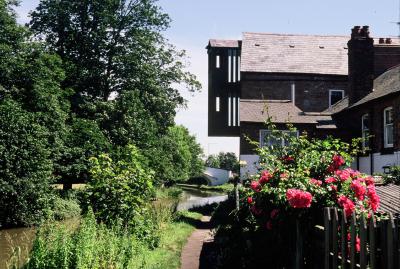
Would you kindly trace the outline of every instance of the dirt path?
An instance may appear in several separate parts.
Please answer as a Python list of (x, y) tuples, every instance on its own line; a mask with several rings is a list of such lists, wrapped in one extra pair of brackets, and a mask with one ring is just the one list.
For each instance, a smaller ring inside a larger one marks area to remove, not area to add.
[(192, 233), (183, 249), (181, 256), (181, 269), (200, 269), (200, 259), (202, 251), (204, 245), (213, 241), (212, 229), (212, 225), (210, 222), (210, 216), (203, 216), (201, 220), (197, 226), (195, 231)]

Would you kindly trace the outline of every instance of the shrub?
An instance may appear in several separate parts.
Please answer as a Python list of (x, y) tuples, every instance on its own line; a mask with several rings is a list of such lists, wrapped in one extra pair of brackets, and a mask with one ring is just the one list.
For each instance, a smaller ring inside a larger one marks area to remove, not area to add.
[(109, 225), (115, 222), (119, 222), (125, 225), (130, 224), (134, 219), (140, 215), (145, 205), (150, 201), (153, 194), (153, 187), (152, 183), (154, 178), (153, 172), (147, 169), (143, 164), (144, 158), (135, 146), (131, 145), (120, 150), (116, 155), (118, 161), (114, 161), (108, 154), (102, 154), (98, 157), (91, 158), (92, 166), (90, 170), (92, 177), (87, 186), (86, 193), (86, 206), (91, 206), (97, 219), (104, 222)]
[(49, 183), (52, 181), (52, 163), (49, 158), (50, 154), (47, 142), (47, 131), (38, 124), (33, 113), (26, 112), (14, 101), (7, 99), (1, 101), (0, 106), (0, 217), (0, 226), (21, 225), (32, 225), (40, 222), (49, 215), (52, 193)]
[(400, 184), (400, 166), (394, 166), (390, 167), (390, 172), (387, 176), (386, 174), (383, 176), (385, 183), (389, 183)]
[(76, 192), (75, 190), (68, 190), (70, 191), (60, 193), (60, 195), (56, 195), (53, 199), (52, 204), (52, 215), (55, 220), (65, 220), (80, 216), (81, 212), (80, 204), (79, 203)]

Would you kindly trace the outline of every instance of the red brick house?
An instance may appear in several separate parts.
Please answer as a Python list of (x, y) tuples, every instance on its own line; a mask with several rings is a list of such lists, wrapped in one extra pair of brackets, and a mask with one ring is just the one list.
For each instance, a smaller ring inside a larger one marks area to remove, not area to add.
[(365, 141), (362, 145), (369, 150), (365, 156), (358, 157), (354, 166), (362, 172), (369, 173), (383, 172), (385, 166), (400, 165), (400, 44), (398, 39), (378, 39), (376, 45), (370, 36), (367, 28), (355, 27), (352, 31), (351, 39), (349, 43), (349, 95), (325, 112), (331, 112), (338, 129), (343, 130), (341, 138), (346, 139), (357, 137), (364, 137)]
[[(398, 44), (388, 39), (384, 39), (383, 44), (373, 45), (373, 39), (368, 37), (368, 42), (361, 43), (361, 36), (368, 33), (368, 27), (353, 29), (352, 38), (344, 36), (297, 35), (254, 33), (243, 33), (243, 40), (211, 40), (207, 46), (209, 61), (209, 114), (209, 136), (240, 136), (240, 159), (247, 162), (247, 167), (242, 169), (242, 173), (255, 173), (258, 157), (254, 151), (254, 146), (248, 143), (246, 137), (261, 143), (270, 143), (263, 123), (268, 116), (282, 131), (286, 131), (286, 122), (291, 122), (300, 132), (305, 131), (311, 136), (318, 137), (333, 135), (348, 139), (361, 134), (359, 119), (352, 124), (348, 120), (348, 113), (355, 116), (356, 107), (364, 107), (358, 103), (371, 93), (373, 79), (400, 62), (400, 53)], [(359, 168), (363, 168), (364, 157), (359, 157)], [(387, 54), (392, 55), (388, 60)]]

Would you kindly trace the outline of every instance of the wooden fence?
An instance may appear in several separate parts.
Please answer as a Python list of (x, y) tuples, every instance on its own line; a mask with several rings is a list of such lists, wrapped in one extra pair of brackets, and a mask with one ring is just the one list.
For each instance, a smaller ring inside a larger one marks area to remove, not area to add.
[(357, 221), (354, 214), (347, 219), (343, 211), (339, 211), (335, 208), (324, 208), (324, 268), (327, 269), (347, 269), (359, 268), (364, 269), (369, 268), (374, 269), (378, 268), (387, 269), (396, 269), (400, 268), (400, 223), (398, 219), (394, 219), (389, 213), (389, 219), (377, 221), (376, 217), (372, 213), (370, 219), (362, 218)]

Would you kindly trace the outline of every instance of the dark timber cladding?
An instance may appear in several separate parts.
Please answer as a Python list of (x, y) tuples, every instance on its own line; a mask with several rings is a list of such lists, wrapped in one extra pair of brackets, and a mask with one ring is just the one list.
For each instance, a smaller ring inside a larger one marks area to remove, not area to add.
[(208, 54), (208, 61), (209, 65), (208, 82), (209, 80), (208, 91), (209, 96), (208, 103), (208, 128), (209, 136), (239, 136), (239, 127), (240, 123), (239, 114), (240, 90), (240, 72), (241, 50), (241, 42), (237, 40), (211, 40), (207, 46)]

